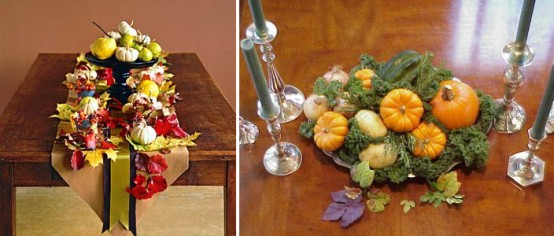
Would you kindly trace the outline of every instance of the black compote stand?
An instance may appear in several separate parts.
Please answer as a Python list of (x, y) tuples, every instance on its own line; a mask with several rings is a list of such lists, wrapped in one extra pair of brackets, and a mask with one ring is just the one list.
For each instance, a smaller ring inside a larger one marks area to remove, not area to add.
[(123, 104), (127, 103), (127, 99), (133, 92), (129, 86), (127, 86), (126, 81), (129, 78), (131, 69), (140, 68), (146, 68), (154, 65), (159, 60), (155, 59), (149, 61), (121, 62), (116, 59), (115, 55), (105, 60), (101, 60), (96, 57), (90, 52), (85, 54), (85, 58), (91, 63), (95, 65), (104, 67), (111, 68), (115, 82), (108, 90), (108, 92), (112, 98), (115, 98)]

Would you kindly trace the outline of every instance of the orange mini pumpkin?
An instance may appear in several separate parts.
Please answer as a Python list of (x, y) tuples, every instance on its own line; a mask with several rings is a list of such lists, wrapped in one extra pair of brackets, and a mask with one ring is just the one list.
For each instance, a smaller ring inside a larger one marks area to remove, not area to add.
[(446, 144), (446, 135), (438, 127), (431, 123), (421, 123), (416, 129), (412, 131), (412, 135), (416, 141), (413, 149), (412, 154), (418, 157), (428, 157), (433, 160), (437, 158), (441, 153), (444, 149)]
[(450, 80), (441, 82), (441, 87), (438, 92), (430, 103), (432, 107), (431, 113), (450, 130), (460, 128), (471, 126), (475, 123), (479, 112), (479, 101), (476, 93), (471, 87), (461, 82), (453, 80)]
[(349, 131), (348, 126), (348, 121), (342, 114), (335, 112), (328, 111), (330, 112), (325, 112), (322, 116), (318, 118), (316, 125), (314, 129), (314, 140), (317, 146), (321, 149), (325, 151), (334, 151), (338, 149), (344, 144), (345, 138)]
[(371, 88), (371, 81), (374, 75), (375, 74), (373, 70), (369, 69), (361, 69), (355, 73), (355, 78), (356, 78), (361, 81), (362, 81), (363, 85), (364, 88), (369, 89)]
[(417, 127), (424, 112), (422, 102), (418, 96), (413, 92), (407, 89), (394, 89), (389, 92), (382, 100), (380, 104), (380, 114), (383, 121), (387, 127), (397, 132), (407, 132), (411, 131)]

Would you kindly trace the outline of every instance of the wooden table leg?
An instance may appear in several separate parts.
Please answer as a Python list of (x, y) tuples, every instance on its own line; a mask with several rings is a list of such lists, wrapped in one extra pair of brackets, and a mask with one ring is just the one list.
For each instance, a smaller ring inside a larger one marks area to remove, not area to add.
[(226, 227), (227, 235), (236, 235), (236, 177), (236, 170), (235, 165), (236, 165), (234, 161), (229, 161), (227, 164), (227, 172), (226, 195), (226, 202), (225, 206), (226, 206), (225, 210), (226, 218)]
[(15, 235), (15, 187), (13, 171), (13, 163), (9, 162), (0, 162), (0, 235)]

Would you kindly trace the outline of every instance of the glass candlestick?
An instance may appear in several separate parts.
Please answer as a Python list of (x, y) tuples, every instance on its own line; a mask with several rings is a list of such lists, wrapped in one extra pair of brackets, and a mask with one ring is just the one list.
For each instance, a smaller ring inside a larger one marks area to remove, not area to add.
[(541, 182), (542, 182), (544, 178), (544, 174), (545, 162), (534, 154), (536, 150), (538, 150), (540, 144), (542, 140), (546, 139), (546, 134), (544, 134), (542, 139), (536, 139), (531, 136), (531, 129), (528, 130), (529, 137), (528, 150), (514, 154), (509, 158), (507, 173), (512, 179), (520, 185), (524, 187)]
[(500, 133), (513, 133), (522, 129), (526, 119), (526, 115), (522, 106), (513, 100), (517, 88), (518, 88), (524, 83), (524, 76), (520, 68), (530, 65), (534, 57), (534, 53), (531, 47), (527, 45), (516, 45), (516, 43), (510, 43), (503, 48), (502, 55), (507, 64), (509, 65), (504, 75), (505, 93), (503, 98), (495, 100), (498, 112), (494, 120), (493, 129)]
[(262, 119), (266, 121), (268, 125), (267, 128), (275, 144), (270, 147), (264, 154), (263, 163), (266, 170), (271, 174), (278, 176), (285, 176), (294, 173), (300, 167), (302, 160), (302, 154), (299, 148), (295, 145), (291, 143), (281, 141), (281, 125), (278, 119), (279, 115), (268, 117), (262, 116), (260, 104), (258, 102), (258, 113)]
[(255, 43), (260, 45), (260, 50), (263, 54), (262, 59), (266, 64), (268, 72), (268, 85), (271, 91), (272, 92), (278, 95), (278, 100), (282, 111), (277, 119), (279, 123), (286, 123), (296, 119), (303, 112), (303, 105), (305, 98), (304, 94), (296, 87), (289, 85), (285, 85), (274, 63), (275, 55), (273, 51), (273, 47), (270, 43), (274, 40), (278, 32), (276, 27), (273, 23), (266, 21), (268, 31), (266, 35), (258, 35), (254, 23), (247, 28), (246, 36)]
[(253, 144), (257, 139), (259, 135), (259, 130), (256, 125), (252, 122), (248, 120), (246, 120), (241, 116), (239, 116), (239, 143), (240, 145)]
[(546, 127), (545, 127), (547, 135), (548, 134), (553, 134), (554, 132), (554, 103), (553, 101), (553, 106), (549, 113), (549, 118), (548, 116)]

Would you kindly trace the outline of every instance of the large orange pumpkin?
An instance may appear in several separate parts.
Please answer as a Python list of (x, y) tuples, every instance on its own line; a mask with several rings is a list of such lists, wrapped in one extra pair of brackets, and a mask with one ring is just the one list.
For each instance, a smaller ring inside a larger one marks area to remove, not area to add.
[(314, 129), (314, 140), (317, 146), (321, 149), (327, 151), (334, 151), (338, 149), (344, 144), (345, 138), (349, 131), (348, 126), (348, 121), (342, 114), (335, 112), (328, 111), (330, 112), (325, 112), (322, 116), (318, 118), (316, 125)]
[(418, 157), (428, 157), (433, 160), (437, 158), (441, 153), (444, 149), (446, 144), (446, 135), (438, 127), (431, 123), (421, 123), (416, 129), (412, 131), (412, 135), (416, 141), (413, 149), (412, 154)]
[(363, 85), (364, 88), (369, 89), (371, 88), (371, 81), (374, 75), (375, 74), (373, 70), (369, 69), (361, 69), (355, 73), (355, 78), (356, 78), (361, 81), (362, 81)]
[(416, 128), (419, 124), (424, 111), (420, 98), (413, 92), (407, 89), (394, 89), (389, 92), (382, 100), (380, 104), (380, 114), (383, 121), (387, 127), (397, 132), (409, 132)]
[(454, 129), (466, 127), (473, 125), (475, 123), (478, 116), (479, 108), (479, 100), (474, 90), (469, 86), (461, 82), (453, 80), (450, 80), (441, 82), (441, 88), (430, 103), (432, 107), (431, 113), (449, 129)]

